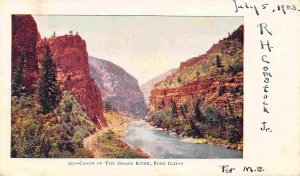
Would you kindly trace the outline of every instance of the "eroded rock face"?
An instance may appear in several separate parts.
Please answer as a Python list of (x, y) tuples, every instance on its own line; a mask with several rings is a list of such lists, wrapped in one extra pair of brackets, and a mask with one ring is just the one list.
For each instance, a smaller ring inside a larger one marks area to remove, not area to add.
[(25, 75), (24, 82), (25, 80), (25, 85), (28, 91), (32, 93), (34, 89), (32, 85), (37, 81), (38, 76), (39, 72), (38, 67), (38, 61), (36, 57), (36, 51), (37, 41), (39, 40), (40, 36), (38, 32), (37, 25), (35, 21), (31, 15), (13, 15), (12, 18), (12, 71), (14, 71), (16, 66), (22, 53), (25, 57), (25, 69), (24, 71)]
[[(171, 109), (172, 102), (175, 102), (178, 109), (182, 106), (186, 105), (189, 107), (193, 107), (198, 99), (201, 103), (201, 109), (203, 113), (207, 107), (212, 107), (218, 110), (224, 118), (231, 116), (242, 118), (243, 114), (243, 26), (241, 26), (229, 36), (211, 47), (211, 49), (204, 54), (190, 59), (181, 63), (177, 71), (169, 77), (162, 81), (158, 82), (154, 89), (152, 89), (150, 98), (149, 111), (166, 110)], [(220, 64), (215, 60), (218, 56)]]
[(94, 79), (90, 75), (90, 71), (88, 63), (88, 54), (86, 48), (86, 44), (84, 40), (78, 35), (64, 35), (66, 36), (54, 37), (50, 38), (41, 40), (38, 44), (37, 51), (37, 56), (40, 63), (43, 61), (44, 45), (49, 45), (54, 60), (56, 65), (57, 71), (57, 78), (60, 84), (63, 85), (63, 88), (71, 92), (76, 98), (82, 107), (87, 113), (90, 118), (100, 127), (106, 126), (107, 124), (103, 114), (102, 100), (101, 93), (99, 89), (96, 85)]
[(141, 118), (145, 117), (147, 108), (144, 98), (143, 94), (140, 89), (137, 80), (123, 69), (120, 67), (108, 61), (91, 57), (89, 57), (89, 63), (92, 77), (95, 79), (97, 86), (101, 89), (103, 101), (106, 105), (111, 106), (112, 109), (119, 111), (127, 112)]
[(141, 91), (143, 92), (146, 103), (149, 104), (149, 98), (151, 94), (151, 91), (154, 87), (156, 83), (165, 79), (169, 76), (170, 76), (174, 73), (175, 73), (177, 69), (171, 69), (164, 73), (159, 75), (156, 77), (148, 81), (142, 85), (139, 87), (141, 87)]
[[(221, 112), (222, 116), (226, 117), (231, 115), (230, 108), (232, 109), (235, 116), (242, 117), (243, 101), (243, 96), (236, 96), (230, 93), (228, 90), (235, 90), (238, 86), (243, 84), (243, 74), (238, 74), (233, 78), (235, 82), (230, 84), (228, 81), (229, 79), (225, 76), (221, 76), (213, 78), (196, 81), (180, 86), (171, 88), (156, 88), (152, 90), (150, 98), (150, 110), (152, 111), (162, 109), (170, 109), (172, 101), (174, 101), (177, 107), (183, 106), (186, 104), (189, 106), (193, 106), (194, 102), (195, 103), (199, 98), (202, 104), (201, 109), (204, 112), (206, 108), (210, 106), (215, 108)], [(229, 92), (227, 92), (221, 95), (218, 93), (222, 86)]]

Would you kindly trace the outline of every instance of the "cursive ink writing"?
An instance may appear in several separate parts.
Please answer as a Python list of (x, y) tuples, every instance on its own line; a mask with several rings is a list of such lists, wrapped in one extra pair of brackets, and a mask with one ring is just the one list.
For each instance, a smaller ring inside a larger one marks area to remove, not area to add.
[(254, 11), (257, 16), (261, 14), (263, 12), (271, 12), (273, 13), (280, 12), (285, 15), (289, 13), (290, 12), (300, 12), (300, 11), (295, 4), (281, 4), (271, 5), (267, 3), (259, 3), (253, 4), (255, 3), (244, 2), (240, 3), (236, 0), (233, 0), (234, 10), (234, 12), (238, 13), (239, 12), (243, 10), (250, 10)]

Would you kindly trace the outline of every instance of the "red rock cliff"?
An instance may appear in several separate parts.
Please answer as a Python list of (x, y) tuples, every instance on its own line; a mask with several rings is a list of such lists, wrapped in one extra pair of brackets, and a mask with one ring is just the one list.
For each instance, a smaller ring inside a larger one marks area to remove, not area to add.
[[(150, 110), (165, 109), (170, 109), (172, 101), (174, 101), (178, 107), (182, 106), (187, 103), (191, 105), (199, 98), (203, 104), (201, 108), (203, 112), (208, 106), (212, 106), (221, 112), (224, 117), (231, 115), (229, 109), (231, 108), (235, 116), (242, 117), (243, 101), (243, 96), (235, 96), (227, 90), (235, 90), (239, 88), (239, 86), (243, 84), (243, 75), (244, 74), (240, 73), (233, 77), (234, 78), (229, 78), (225, 75), (214, 77), (208, 79), (204, 79), (185, 84), (181, 86), (170, 88), (156, 88), (152, 90), (150, 98)], [(221, 97), (218, 92), (224, 86), (224, 93)]]
[(12, 18), (12, 71), (14, 71), (17, 64), (22, 53), (25, 55), (25, 85), (27, 89), (31, 92), (33, 91), (32, 85), (37, 82), (36, 81), (38, 76), (38, 61), (36, 57), (36, 46), (40, 36), (39, 35), (36, 22), (35, 21), (31, 15), (13, 15)]
[[(201, 102), (201, 110), (204, 112), (207, 107), (212, 107), (218, 110), (223, 117), (234, 116), (242, 118), (243, 114), (243, 30), (244, 26), (241, 26), (232, 33), (229, 37), (225, 38), (212, 46), (211, 49), (204, 54), (187, 60), (187, 61), (181, 63), (179, 68), (176, 72), (166, 79), (158, 83), (151, 92), (149, 110), (150, 112), (164, 109), (166, 110), (171, 108), (171, 103), (175, 102), (178, 108), (186, 104), (192, 106), (199, 99)], [(218, 55), (220, 62), (219, 68), (216, 64), (216, 58)]]
[(90, 118), (97, 124), (101, 127), (107, 125), (106, 121), (103, 114), (102, 102), (101, 93), (99, 89), (96, 85), (94, 79), (90, 76), (90, 72), (88, 62), (88, 54), (86, 48), (86, 44), (84, 40), (78, 35), (64, 35), (66, 36), (55, 37), (45, 40), (41, 40), (38, 44), (37, 52), (39, 61), (43, 61), (44, 45), (48, 44), (50, 48), (54, 60), (56, 64), (57, 72), (57, 76), (59, 83), (63, 85), (65, 89), (71, 92), (76, 98), (82, 107), (87, 113)]

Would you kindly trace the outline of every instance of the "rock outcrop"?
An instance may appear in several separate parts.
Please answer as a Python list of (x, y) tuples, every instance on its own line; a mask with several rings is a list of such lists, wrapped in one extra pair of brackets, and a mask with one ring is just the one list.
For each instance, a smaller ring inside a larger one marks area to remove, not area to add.
[(111, 108), (117, 111), (127, 112), (134, 115), (142, 118), (146, 116), (147, 107), (145, 103), (144, 97), (139, 87), (138, 82), (135, 78), (120, 67), (108, 61), (91, 57), (89, 57), (89, 63), (92, 77), (95, 79), (97, 86), (101, 89), (103, 102), (106, 108)]
[(25, 58), (24, 81), (26, 87), (29, 92), (33, 92), (34, 89), (32, 85), (37, 81), (38, 76), (39, 72), (38, 67), (38, 61), (36, 57), (36, 50), (37, 42), (40, 38), (39, 31), (38, 33), (37, 25), (35, 21), (31, 15), (13, 15), (12, 18), (12, 72), (15, 71), (16, 66), (22, 54), (24, 54)]
[(197, 100), (201, 102), (201, 109), (203, 113), (207, 107), (212, 107), (219, 111), (224, 118), (231, 116), (242, 118), (243, 114), (243, 26), (241, 26), (232, 33), (229, 37), (225, 38), (212, 46), (212, 48), (204, 54), (190, 59), (185, 62), (181, 63), (179, 69), (169, 77), (164, 80), (157, 83), (155, 87), (151, 92), (149, 110), (151, 112), (158, 110), (169, 109), (174, 101), (178, 109), (182, 106), (186, 105), (193, 106)]
[(169, 76), (176, 72), (176, 69), (172, 69), (168, 71), (159, 75), (143, 84), (143, 85), (139, 86), (141, 87), (141, 91), (143, 92), (145, 100), (148, 105), (149, 102), (149, 98), (151, 94), (151, 91), (154, 87), (156, 83), (161, 81), (165, 79)]
[(78, 35), (64, 35), (66, 36), (53, 37), (46, 39), (41, 40), (38, 44), (37, 51), (37, 55), (38, 59), (41, 63), (43, 59), (44, 47), (45, 45), (49, 45), (54, 60), (56, 65), (57, 73), (57, 78), (60, 84), (63, 85), (63, 89), (70, 91), (76, 98), (79, 103), (87, 114), (100, 128), (107, 125), (106, 121), (103, 114), (102, 100), (101, 93), (94, 80), (90, 75), (90, 71), (88, 63), (88, 54), (86, 48), (86, 44), (84, 40)]

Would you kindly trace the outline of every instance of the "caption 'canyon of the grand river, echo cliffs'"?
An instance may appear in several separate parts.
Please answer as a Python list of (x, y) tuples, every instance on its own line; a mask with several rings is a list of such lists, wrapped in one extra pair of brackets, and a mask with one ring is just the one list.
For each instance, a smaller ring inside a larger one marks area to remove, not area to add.
[[(78, 29), (73, 29), (63, 25), (71, 22), (75, 24), (76, 20), (63, 20), (65, 16), (58, 16), (51, 22), (51, 16), (19, 15), (12, 15), (11, 96), (11, 157), (16, 158), (193, 158), (197, 159), (216, 158), (243, 158), (243, 72), (243, 52), (244, 28), (242, 19), (215, 17), (125, 17), (73, 17), (73, 19), (84, 18), (85, 24), (77, 23)], [(52, 25), (55, 30), (47, 31), (46, 27)], [(86, 22), (93, 21), (96, 28)], [(178, 26), (168, 32), (170, 26)], [(225, 24), (230, 20), (236, 23)], [(61, 33), (61, 29), (68, 30)]]

